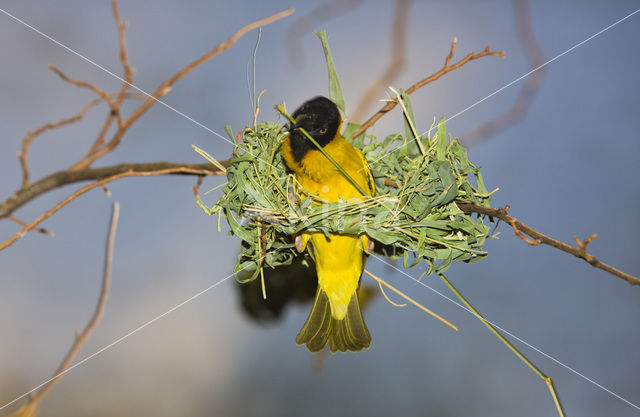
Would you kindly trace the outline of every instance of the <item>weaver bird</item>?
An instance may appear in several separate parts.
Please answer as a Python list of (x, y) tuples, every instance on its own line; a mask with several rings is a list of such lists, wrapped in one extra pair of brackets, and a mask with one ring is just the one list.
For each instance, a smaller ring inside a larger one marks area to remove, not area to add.
[[(305, 344), (311, 352), (321, 351), (328, 342), (332, 352), (341, 351), (359, 351), (370, 346), (371, 337), (363, 318), (357, 294), (366, 254), (371, 252), (373, 243), (366, 234), (352, 235), (333, 234), (328, 238), (321, 232), (305, 232), (295, 237), (295, 246), (300, 253), (306, 250), (309, 240), (316, 267), (318, 282), (314, 304), (306, 321), (296, 339), (297, 344)], [(315, 140), (368, 195), (374, 195), (374, 182), (364, 155), (350, 144), (340, 133), (342, 119), (336, 104), (324, 97), (316, 97), (302, 104), (292, 115), (295, 123), (289, 126), (289, 135), (283, 142), (281, 151), (286, 164), (293, 173), (299, 185), (297, 189), (301, 195), (313, 197), (318, 204), (362, 197), (361, 193), (311, 141), (301, 132), (302, 128)]]

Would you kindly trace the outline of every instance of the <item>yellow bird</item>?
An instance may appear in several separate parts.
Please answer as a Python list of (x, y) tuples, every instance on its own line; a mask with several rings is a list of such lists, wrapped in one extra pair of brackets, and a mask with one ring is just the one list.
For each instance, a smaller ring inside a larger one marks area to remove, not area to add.
[[(365, 235), (346, 235), (334, 234), (327, 238), (321, 231), (296, 235), (295, 244), (298, 251), (303, 252), (310, 240), (318, 278), (318, 286), (314, 303), (309, 316), (296, 339), (297, 344), (305, 344), (311, 352), (321, 351), (328, 342), (332, 352), (341, 351), (359, 351), (370, 346), (371, 338), (360, 309), (357, 293), (360, 277), (364, 268), (365, 254), (371, 252), (374, 243)], [(332, 101), (324, 97), (316, 97), (302, 104), (293, 114), (296, 123), (289, 127), (289, 135), (283, 142), (281, 151), (287, 166), (292, 170), (299, 185), (298, 189), (301, 194), (313, 196), (319, 204), (323, 201), (334, 202), (362, 197), (362, 193), (335, 167), (299, 129), (305, 129), (360, 187), (371, 195), (375, 193), (372, 175), (363, 154), (349, 143), (340, 133), (342, 121), (338, 108)]]

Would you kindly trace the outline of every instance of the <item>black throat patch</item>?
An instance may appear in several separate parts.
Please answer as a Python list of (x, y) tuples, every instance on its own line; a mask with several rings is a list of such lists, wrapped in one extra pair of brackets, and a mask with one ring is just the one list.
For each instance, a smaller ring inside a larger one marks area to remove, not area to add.
[(319, 96), (303, 103), (291, 116), (297, 121), (294, 125), (289, 127), (290, 137), (290, 143), (293, 156), (296, 162), (300, 162), (306, 153), (317, 148), (299, 129), (304, 129), (319, 145), (323, 147), (333, 140), (336, 135), (341, 122), (340, 112), (335, 104), (327, 98)]

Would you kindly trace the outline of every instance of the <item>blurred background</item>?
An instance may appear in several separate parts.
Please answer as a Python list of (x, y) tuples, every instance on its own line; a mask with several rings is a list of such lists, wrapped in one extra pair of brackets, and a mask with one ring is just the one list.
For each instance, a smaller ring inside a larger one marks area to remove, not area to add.
[[(556, 412), (545, 384), (470, 314), (373, 258), (366, 267), (460, 327), (456, 333), (412, 306), (398, 309), (378, 295), (364, 312), (373, 340), (371, 348), (363, 353), (329, 355), (322, 365), (294, 341), (311, 305), (294, 301), (283, 308), (278, 319), (259, 324), (244, 311), (232, 278), (68, 373), (41, 403), (42, 416), (350, 415), (355, 416), (552, 416)], [(30, 233), (0, 254), (0, 404), (4, 404), (49, 378), (93, 311), (99, 292), (111, 200), (121, 202), (111, 293), (104, 317), (75, 360), (80, 360), (232, 273), (240, 241), (216, 231), (216, 219), (205, 216), (195, 203), (192, 177), (125, 178), (110, 184), (111, 198), (98, 188), (76, 200), (42, 224), (56, 237)], [(588, 250), (603, 261), (637, 276), (640, 270), (640, 192), (636, 179), (640, 148), (639, 13), (549, 64), (523, 119), (481, 140), (471, 141), (473, 129), (503, 114), (519, 99), (524, 79), (446, 123), (449, 131), (470, 143), (469, 159), (481, 167), (488, 189), (499, 187), (493, 206), (512, 205), (511, 214), (542, 232), (568, 243), (598, 233)], [(257, 53), (256, 88), (264, 93), (259, 120), (279, 120), (273, 106), (285, 100), (290, 110), (312, 96), (329, 93), (322, 49), (312, 30), (326, 29), (349, 109), (355, 107), (368, 87), (386, 70), (390, 59), (394, 2), (373, 0), (336, 3), (268, 1), (120, 1), (121, 16), (130, 23), (126, 38), (136, 86), (148, 91), (248, 23), (294, 5), (296, 14), (264, 28)], [(640, 404), (638, 348), (639, 344), (640, 290), (574, 257), (548, 247), (529, 247), (502, 224), (500, 237), (487, 243), (488, 259), (472, 264), (453, 265), (447, 276), (486, 318), (635, 404)], [(441, 68), (454, 36), (459, 39), (454, 61), (486, 47), (505, 51), (506, 59), (488, 57), (469, 63), (411, 96), (421, 130), (426, 130), (434, 117), (450, 117), (531, 70), (530, 58), (517, 36), (513, 3), (506, 1), (416, 1), (410, 2), (406, 23), (405, 67), (391, 84), (405, 88)], [(0, 13), (0, 199), (4, 200), (20, 187), (20, 168), (15, 155), (27, 130), (74, 114), (94, 96), (61, 80), (45, 66), (52, 63), (73, 78), (89, 81), (108, 91), (117, 90), (121, 82), (7, 16)], [(258, 33), (251, 31), (234, 46), (182, 79), (163, 100), (219, 134), (229, 124), (236, 132), (252, 121), (246, 72)], [(47, 2), (4, 0), (1, 8), (115, 73), (121, 74), (116, 30), (109, 0)], [(118, 149), (95, 165), (152, 161), (201, 162), (190, 146), (195, 144), (221, 160), (231, 155), (230, 144), (161, 105), (156, 105), (129, 130)], [(637, 9), (637, 1), (535, 1), (529, 21), (546, 59), (552, 58)], [(541, 370), (554, 379), (568, 416), (638, 416), (638, 410), (520, 343), (513, 341)], [(103, 104), (78, 123), (36, 138), (28, 156), (33, 180), (69, 166), (86, 153), (108, 111)], [(42, 195), (17, 211), (15, 216), (29, 222), (80, 186), (76, 184)], [(369, 131), (379, 137), (403, 129), (401, 113), (395, 109)], [(1, 241), (20, 229), (7, 219), (0, 222)], [(201, 193), (222, 183), (223, 177), (205, 178)], [(423, 282), (450, 296), (445, 286), (432, 276)], [(221, 195), (219, 189), (202, 197), (210, 205)], [(363, 114), (371, 115), (380, 105), (374, 102)], [(423, 270), (408, 270), (416, 278)]]

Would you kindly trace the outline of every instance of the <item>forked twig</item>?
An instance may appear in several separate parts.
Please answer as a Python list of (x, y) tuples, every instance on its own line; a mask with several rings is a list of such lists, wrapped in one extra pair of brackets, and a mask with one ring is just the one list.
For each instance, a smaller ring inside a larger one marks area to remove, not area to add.
[[(89, 89), (100, 97), (91, 102), (76, 115), (58, 122), (45, 125), (34, 132), (29, 132), (23, 143), (22, 151), (18, 156), (22, 167), (23, 175), (22, 187), (6, 200), (0, 203), (0, 219), (8, 216), (18, 208), (38, 195), (67, 183), (95, 179), (106, 179), (111, 182), (111, 177), (129, 169), (126, 165), (131, 165), (131, 169), (138, 170), (140, 164), (123, 164), (95, 170), (88, 169), (91, 164), (116, 148), (129, 127), (156, 102), (157, 98), (167, 93), (176, 82), (197, 67), (216, 55), (230, 48), (246, 32), (273, 22), (294, 13), (292, 8), (246, 25), (236, 32), (227, 40), (177, 72), (174, 76), (162, 83), (153, 96), (146, 98), (145, 102), (136, 109), (125, 122), (120, 116), (120, 108), (125, 98), (129, 96), (130, 81), (134, 72), (127, 57), (125, 37), (126, 24), (121, 19), (117, 7), (117, 0), (112, 0), (112, 7), (118, 30), (120, 49), (119, 57), (124, 70), (124, 82), (122, 88), (115, 98), (91, 83), (72, 79), (54, 66), (49, 67), (64, 80), (76, 86)], [(109, 104), (110, 111), (97, 137), (87, 155), (69, 168), (50, 175), (32, 184), (29, 184), (29, 172), (27, 164), (27, 155), (30, 143), (38, 135), (47, 130), (54, 129), (80, 120), (88, 110), (102, 100)], [(204, 175), (218, 175), (221, 171), (199, 164), (184, 164), (159, 162), (151, 165), (169, 165), (169, 167), (152, 169), (157, 171), (182, 166), (182, 169), (166, 171), (174, 173)], [(118, 127), (109, 141), (104, 144), (104, 138), (108, 131), (114, 118), (118, 121)], [(0, 250), (8, 246), (6, 242), (0, 246)]]
[[(471, 53), (452, 65), (451, 60), (453, 56), (457, 42), (457, 38), (453, 38), (450, 51), (446, 58), (443, 66), (440, 70), (426, 78), (414, 84), (406, 90), (406, 94), (411, 94), (422, 87), (438, 79), (442, 76), (450, 72), (459, 68), (469, 62), (487, 56), (498, 56), (504, 58), (505, 56), (504, 51), (491, 51), (489, 44), (481, 53)], [(360, 135), (373, 125), (385, 114), (394, 108), (397, 103), (393, 102), (388, 102), (383, 107), (366, 121), (352, 136), (354, 138)]]
[(75, 339), (68, 352), (50, 380), (45, 383), (39, 390), (30, 392), (28, 401), (18, 412), (12, 415), (25, 416), (36, 416), (38, 404), (51, 389), (60, 381), (62, 376), (71, 363), (83, 344), (96, 327), (98, 322), (103, 315), (109, 293), (111, 281), (111, 275), (113, 260), (113, 251), (117, 226), (119, 215), (119, 203), (114, 201), (111, 219), (106, 242), (105, 259), (101, 289), (97, 304), (94, 312), (84, 329), (76, 334)]
[[(223, 175), (224, 171), (209, 163), (150, 162), (152, 163), (127, 163), (98, 168), (91, 168), (75, 171), (61, 170), (48, 176), (19, 190), (0, 204), (0, 220), (10, 215), (16, 210), (34, 198), (47, 192), (62, 186), (78, 182), (106, 179), (118, 174), (130, 171), (139, 172), (146, 172), (167, 173), (181, 175)], [(219, 161), (221, 166), (228, 166), (229, 161)]]
[(93, 99), (82, 108), (79, 112), (72, 116), (61, 120), (57, 122), (46, 123), (46, 124), (34, 130), (27, 130), (27, 134), (22, 142), (22, 149), (17, 154), (22, 171), (22, 188), (26, 187), (29, 183), (29, 179), (30, 173), (28, 167), (27, 158), (30, 145), (34, 139), (46, 131), (55, 129), (80, 121), (88, 111), (104, 100), (101, 96)]
[(88, 82), (73, 79), (69, 77), (65, 74), (59, 69), (53, 65), (49, 63), (48, 68), (54, 72), (63, 80), (71, 84), (81, 88), (86, 88), (93, 92), (101, 98), (108, 103), (111, 113), (114, 113), (118, 119), (120, 125), (122, 125), (122, 120), (120, 117), (120, 113), (119, 108), (113, 101), (110, 95), (105, 91)]
[[(71, 170), (83, 169), (88, 167), (94, 162), (110, 152), (120, 144), (122, 138), (130, 126), (149, 110), (149, 108), (170, 91), (172, 87), (175, 83), (208, 60), (233, 46), (240, 37), (252, 30), (269, 24), (287, 16), (293, 13), (293, 9), (290, 8), (266, 18), (261, 19), (244, 26), (236, 32), (227, 40), (221, 43), (211, 50), (181, 69), (171, 77), (160, 84), (156, 91), (147, 98), (145, 102), (136, 109), (133, 112), (118, 128), (108, 142), (94, 151), (78, 162), (70, 167)], [(119, 19), (119, 15), (115, 15), (119, 22), (119, 28), (121, 27)]]
[[(122, 21), (119, 13), (117, 0), (112, 0), (112, 12), (117, 26), (119, 42), (119, 59), (123, 67), (124, 81), (116, 99), (116, 106), (120, 109), (129, 91), (132, 82), (132, 78), (135, 71), (132, 67), (129, 61), (127, 52), (125, 32), (128, 25)], [(111, 126), (114, 116), (114, 112), (110, 112), (107, 116), (99, 133), (91, 147), (87, 155), (92, 155), (103, 145), (106, 134)]]
[[(552, 238), (543, 234), (510, 216), (505, 208), (496, 209), (482, 206), (470, 203), (464, 203), (455, 201), (461, 210), (467, 214), (474, 213), (485, 215), (499, 219), (511, 225), (514, 229), (515, 234), (520, 237), (529, 244), (537, 246), (543, 244), (551, 246), (562, 251), (573, 255), (586, 261), (593, 266), (625, 280), (630, 284), (635, 285), (640, 285), (640, 278), (634, 276), (624, 272), (614, 267), (604, 263), (586, 252), (586, 246), (597, 236), (594, 234), (582, 241), (574, 237), (579, 247), (574, 247)], [(524, 234), (534, 239), (528, 239)]]
[(28, 232), (33, 229), (43, 221), (50, 217), (67, 204), (78, 197), (95, 188), (100, 187), (110, 182), (121, 178), (133, 176), (151, 176), (171, 174), (182, 173), (201, 175), (202, 171), (200, 170), (186, 169), (182, 166), (179, 167), (147, 172), (134, 171), (130, 170), (101, 180), (84, 186), (65, 198), (53, 207), (41, 215), (27, 226), (7, 240), (0, 244), (0, 251), (6, 248), (22, 237)]

